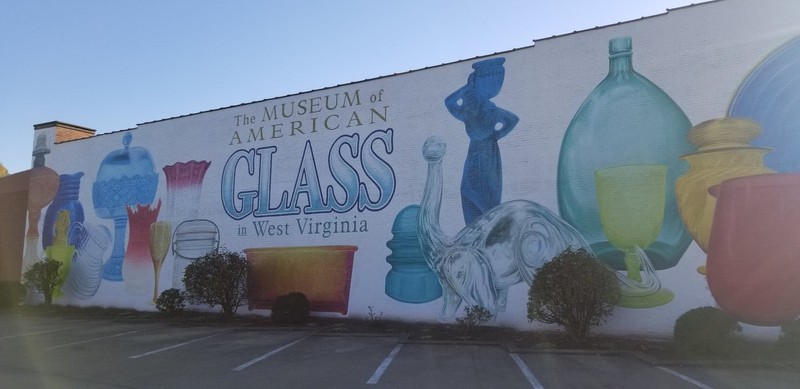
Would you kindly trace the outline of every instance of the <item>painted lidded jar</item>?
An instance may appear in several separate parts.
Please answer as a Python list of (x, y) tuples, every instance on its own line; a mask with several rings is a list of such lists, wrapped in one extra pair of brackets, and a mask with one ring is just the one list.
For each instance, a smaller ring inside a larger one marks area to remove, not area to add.
[(678, 158), (693, 151), (686, 137), (692, 124), (677, 104), (662, 90), (646, 78), (634, 71), (632, 61), (632, 43), (630, 37), (620, 37), (609, 41), (609, 72), (605, 79), (590, 93), (574, 116), (566, 131), (560, 150), (558, 169), (558, 202), (561, 216), (581, 233), (598, 256), (616, 269), (625, 269), (624, 252), (613, 246), (605, 235), (601, 222), (595, 183), (595, 172), (602, 169), (630, 166), (666, 165), (664, 214), (657, 238), (645, 250), (655, 269), (666, 269), (676, 265), (692, 240), (681, 221), (673, 188), (675, 182), (686, 170), (686, 163)]
[(219, 244), (220, 236), (218, 227), (214, 222), (204, 219), (195, 219), (182, 222), (175, 229), (172, 242), (172, 250), (174, 254), (172, 287), (176, 289), (185, 290), (183, 279), (186, 267), (194, 261), (215, 250), (219, 249)]
[(707, 252), (716, 203), (716, 199), (707, 192), (709, 188), (728, 179), (759, 174), (775, 173), (764, 165), (764, 157), (772, 149), (749, 146), (750, 142), (761, 133), (761, 127), (754, 121), (742, 118), (721, 118), (705, 121), (692, 128), (688, 135), (688, 139), (698, 150), (680, 157), (689, 163), (689, 171), (676, 181), (675, 191), (682, 220), (702, 251)]
[(93, 187), (92, 199), (97, 216), (104, 219), (112, 219), (114, 223), (114, 244), (111, 256), (104, 265), (103, 272), (103, 278), (110, 281), (123, 281), (122, 268), (125, 253), (125, 242), (128, 219), (127, 206), (135, 207), (139, 204), (152, 204), (155, 198), (158, 181), (158, 175), (155, 171), (153, 160), (149, 151), (142, 147), (129, 147), (133, 137), (129, 131), (123, 138), (123, 148), (112, 151), (105, 157), (100, 165)]

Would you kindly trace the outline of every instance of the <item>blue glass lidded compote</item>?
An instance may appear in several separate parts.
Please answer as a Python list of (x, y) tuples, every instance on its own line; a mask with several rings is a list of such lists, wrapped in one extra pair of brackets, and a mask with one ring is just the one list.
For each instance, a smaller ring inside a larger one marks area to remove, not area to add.
[(125, 239), (128, 219), (126, 207), (141, 204), (151, 204), (154, 200), (158, 182), (158, 175), (155, 171), (154, 164), (149, 151), (142, 147), (129, 147), (132, 139), (132, 133), (126, 133), (123, 138), (123, 148), (110, 152), (101, 163), (93, 187), (93, 204), (98, 217), (106, 219), (113, 219), (115, 228), (113, 252), (103, 267), (103, 279), (111, 281), (122, 281), (122, 267), (125, 254)]

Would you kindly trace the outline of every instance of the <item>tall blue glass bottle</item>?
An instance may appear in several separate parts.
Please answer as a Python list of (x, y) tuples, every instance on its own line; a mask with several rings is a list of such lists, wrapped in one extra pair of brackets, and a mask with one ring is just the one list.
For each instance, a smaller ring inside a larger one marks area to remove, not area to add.
[(560, 150), (558, 169), (558, 199), (561, 216), (580, 231), (597, 255), (616, 269), (625, 269), (622, 252), (609, 243), (601, 224), (596, 190), (595, 171), (606, 168), (633, 165), (667, 165), (664, 217), (658, 237), (645, 250), (656, 269), (665, 269), (676, 265), (692, 240), (681, 221), (675, 197), (674, 187), (676, 179), (686, 171), (687, 167), (679, 157), (693, 150), (686, 137), (692, 124), (676, 103), (655, 84), (634, 71), (632, 61), (632, 43), (630, 37), (620, 37), (609, 41), (609, 72), (605, 79), (590, 93), (574, 116), (566, 131)]

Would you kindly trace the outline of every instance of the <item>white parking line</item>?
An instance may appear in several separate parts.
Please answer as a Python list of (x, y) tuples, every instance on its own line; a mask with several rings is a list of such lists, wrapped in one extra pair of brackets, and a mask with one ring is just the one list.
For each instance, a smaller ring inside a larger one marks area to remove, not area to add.
[(61, 328), (57, 329), (40, 331), (36, 332), (25, 333), (16, 335), (12, 335), (3, 337), (0, 337), (0, 340), (15, 338), (42, 334), (56, 332), (64, 331), (74, 329), (78, 327), (67, 327), (65, 328)]
[(508, 353), (515, 362), (522, 372), (534, 389), (544, 389), (543, 385), (539, 382), (533, 373), (519, 356), (518, 354), (512, 353)]
[(675, 376), (683, 380), (693, 384), (701, 388), (706, 389), (713, 389), (713, 387), (707, 385), (692, 378), (665, 367), (659, 366), (655, 366), (659, 369)]
[(196, 339), (178, 344), (151, 351), (144, 353), (128, 357), (130, 359), (135, 359), (147, 356), (161, 352), (173, 349), (203, 340), (219, 335), (223, 332), (219, 332), (208, 336)]
[(276, 354), (310, 337), (310, 334), (304, 337), (287, 344), (265, 354), (241, 365), (240, 365), (233, 369), (235, 371), (241, 371), (255, 364)]
[(60, 348), (67, 347), (74, 345), (96, 341), (106, 339), (127, 335), (140, 332), (145, 330), (134, 330), (136, 331), (131, 331), (107, 336), (95, 338), (64, 344), (59, 345), (46, 348), (44, 350), (52, 350)]
[(396, 345), (392, 351), (389, 354), (383, 361), (376, 370), (366, 383), (369, 384), (377, 384), (379, 380), (385, 371), (389, 366), (402, 347), (402, 343)]

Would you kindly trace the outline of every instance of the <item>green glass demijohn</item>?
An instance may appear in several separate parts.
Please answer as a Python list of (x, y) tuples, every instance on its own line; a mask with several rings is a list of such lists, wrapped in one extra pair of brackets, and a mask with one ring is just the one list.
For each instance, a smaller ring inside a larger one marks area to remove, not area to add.
[[(665, 183), (655, 183), (666, 188), (663, 219), (656, 239), (643, 248), (657, 270), (669, 268), (676, 265), (692, 240), (682, 223), (677, 206), (674, 188), (676, 179), (686, 172), (687, 166), (679, 157), (694, 150), (686, 138), (692, 123), (674, 101), (655, 84), (634, 71), (632, 63), (632, 45), (630, 37), (620, 37), (609, 41), (609, 74), (587, 97), (574, 116), (566, 131), (560, 150), (558, 169), (558, 200), (561, 216), (580, 231), (598, 256), (616, 269), (626, 269), (623, 259), (624, 253), (610, 243), (603, 228), (609, 229), (609, 220), (635, 232), (638, 226), (625, 225), (625, 220), (614, 219), (613, 215), (604, 215), (605, 227), (601, 222), (597, 190), (603, 184), (597, 182), (596, 171), (611, 168), (662, 165), (667, 168)], [(631, 169), (618, 169), (622, 173)]]

